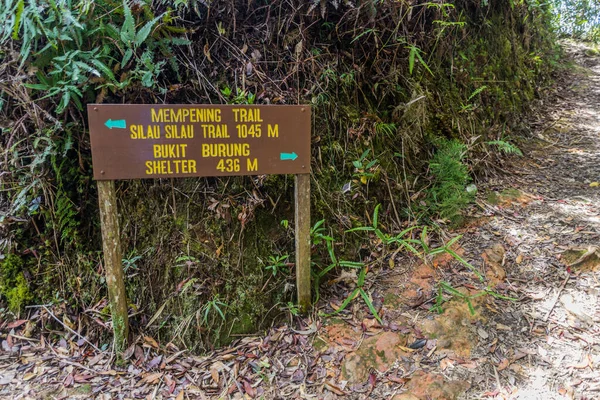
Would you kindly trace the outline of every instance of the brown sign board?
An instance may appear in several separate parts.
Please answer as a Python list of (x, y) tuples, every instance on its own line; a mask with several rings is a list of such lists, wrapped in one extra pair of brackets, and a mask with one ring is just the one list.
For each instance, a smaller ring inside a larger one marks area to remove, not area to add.
[(90, 104), (88, 108), (94, 179), (105, 180), (181, 177), (223, 176), (276, 174), (307, 174), (310, 170), (311, 106), (257, 105), (144, 105)]

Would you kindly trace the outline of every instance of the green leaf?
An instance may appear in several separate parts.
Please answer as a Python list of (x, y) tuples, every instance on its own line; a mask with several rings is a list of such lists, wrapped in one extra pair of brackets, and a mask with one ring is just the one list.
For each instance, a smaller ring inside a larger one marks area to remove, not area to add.
[(127, 63), (129, 62), (133, 55), (133, 50), (130, 48), (128, 48), (125, 53), (121, 63), (121, 68), (124, 68)]
[(408, 233), (417, 228), (418, 226), (415, 225), (415, 226), (410, 227), (405, 229), (398, 234), (398, 235), (395, 236), (398, 238), (400, 238), (404, 236)]
[(12, 37), (15, 41), (19, 39), (19, 34), (18, 36), (20, 25), (20, 24), (24, 10), (24, 0), (19, 0), (17, 3), (17, 9), (15, 17), (15, 20), (13, 28)]
[(446, 251), (454, 258), (465, 266), (474, 273), (478, 277), (481, 282), (484, 282), (484, 279), (482, 275), (478, 270), (478, 269), (469, 263), (451, 249), (447, 248)]
[(467, 302), (468, 308), (471, 314), (471, 315), (475, 315), (475, 310), (469, 298), (465, 298), (466, 302)]
[(416, 53), (416, 55), (417, 57), (422, 64), (431, 75), (434, 76), (433, 72), (431, 71), (429, 67), (423, 59), (418, 50)]
[(425, 253), (429, 253), (429, 248), (427, 244), (427, 226), (424, 226), (421, 235), (421, 244), (425, 252)]
[(366, 267), (365, 267), (361, 269), (361, 270), (358, 277), (357, 285), (359, 288), (363, 286), (365, 281), (367, 269)]
[(61, 114), (66, 108), (67, 107), (70, 100), (70, 96), (71, 96), (69, 91), (65, 91), (58, 106), (57, 105), (56, 112), (59, 114)]
[(331, 241), (327, 241), (326, 244), (328, 252), (330, 256), (331, 260), (334, 265), (336, 265), (338, 264), (336, 256), (334, 251), (333, 244)]
[(486, 85), (484, 85), (474, 91), (469, 97), (468, 100), (469, 101), (476, 96), (489, 87)]
[(376, 165), (378, 163), (378, 159), (376, 159), (368, 163), (365, 167), (365, 169), (369, 169)]
[(371, 227), (356, 227), (358, 228), (353, 228), (349, 230), (346, 231), (346, 233), (352, 232), (363, 231), (375, 231), (375, 228)]
[(326, 268), (322, 270), (317, 274), (318, 279), (323, 277), (337, 265), (338, 264), (333, 263), (329, 265)]
[(161, 15), (148, 22), (139, 30), (135, 36), (135, 40), (134, 42), (136, 47), (140, 46), (147, 38), (149, 35), (154, 25), (162, 18), (164, 14), (161, 14)]
[(354, 268), (362, 268), (364, 265), (365, 264), (361, 262), (345, 261), (340, 260), (339, 263), (339, 265), (343, 267)]
[(326, 314), (326, 316), (331, 316), (335, 315), (344, 310), (353, 299), (359, 291), (361, 289), (357, 288), (344, 300), (344, 301), (337, 310), (329, 314)]
[(382, 242), (383, 243), (387, 245), (390, 243), (391, 239), (390, 237), (385, 234), (380, 230), (379, 229), (375, 229), (375, 233), (376, 235)]
[(381, 204), (378, 204), (375, 208), (373, 216), (373, 227), (376, 228), (378, 227), (378, 220), (379, 210), (381, 206)]
[(135, 39), (135, 22), (129, 6), (127, 0), (123, 0), (124, 17), (124, 23), (122, 27), (120, 32), (120, 36), (122, 41), (127, 47), (131, 48)]
[(44, 91), (49, 89), (50, 87), (46, 84), (26, 84), (28, 83), (24, 84), (25, 87), (37, 90), (42, 90)]
[(462, 235), (458, 235), (450, 240), (450, 241), (444, 246), (448, 248), (450, 247), (455, 243), (462, 238)]
[(380, 324), (384, 324), (383, 323), (371, 301), (371, 300), (367, 293), (361, 288), (359, 291), (363, 299), (367, 305), (372, 314)]
[(107, 66), (103, 63), (97, 59), (93, 58), (90, 62), (100, 70), (105, 76), (108, 80), (115, 81), (115, 77), (112, 70)]
[(450, 285), (449, 283), (442, 281), (441, 283), (440, 281), (440, 286), (444, 288), (447, 292), (458, 297), (464, 298), (466, 296), (465, 295)]
[(409, 73), (412, 75), (414, 67), (415, 60), (415, 56), (418, 50), (417, 49), (415, 46), (411, 46), (410, 48), (409, 59)]

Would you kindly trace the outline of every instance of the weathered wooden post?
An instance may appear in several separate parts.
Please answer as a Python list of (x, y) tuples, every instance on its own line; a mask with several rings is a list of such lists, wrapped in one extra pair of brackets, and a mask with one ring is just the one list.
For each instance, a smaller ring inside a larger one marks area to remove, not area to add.
[(126, 347), (129, 332), (128, 311), (127, 302), (122, 265), (122, 255), (116, 198), (115, 185), (114, 180), (97, 181), (103, 245), (104, 265), (113, 325), (115, 349), (119, 357)]
[(311, 277), (310, 232), (310, 174), (297, 174), (295, 177), (295, 237), (296, 262), (296, 279), (298, 303), (301, 312), (306, 312), (309, 310), (311, 301)]

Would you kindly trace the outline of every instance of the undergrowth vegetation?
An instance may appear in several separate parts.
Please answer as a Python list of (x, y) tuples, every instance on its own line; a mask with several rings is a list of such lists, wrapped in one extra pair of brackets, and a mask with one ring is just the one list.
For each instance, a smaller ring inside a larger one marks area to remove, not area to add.
[[(208, 2), (172, 1), (53, 0), (49, 2), (2, 0), (0, 35), (0, 225), (2, 256), (0, 290), (15, 313), (30, 301), (52, 301), (77, 310), (96, 310), (105, 319), (105, 295), (96, 190), (92, 180), (90, 146), (84, 106), (89, 103), (153, 103), (312, 104), (314, 114), (312, 145), (313, 220), (323, 220), (331, 233), (313, 228), (313, 257), (323, 262), (314, 268), (316, 288), (325, 276), (349, 269), (358, 272), (348, 298), (358, 295), (371, 308), (365, 277), (387, 266), (364, 249), (355, 228), (379, 226), (370, 219), (376, 204), (389, 251), (409, 251), (415, 244), (402, 238), (406, 227), (436, 219), (455, 220), (472, 197), (467, 188), (476, 172), (494, 163), (493, 149), (516, 153), (509, 139), (519, 137), (520, 116), (544, 93), (559, 56), (550, 30), (551, 11), (542, 0), (429, 2), (425, 1), (217, 1)], [(228, 341), (237, 334), (256, 332), (294, 308), (293, 221), (293, 180), (285, 176), (130, 181), (117, 183), (129, 302), (136, 316), (132, 327), (153, 332), (159, 339), (192, 348), (207, 348)], [(82, 322), (83, 329), (107, 332), (89, 317)]]

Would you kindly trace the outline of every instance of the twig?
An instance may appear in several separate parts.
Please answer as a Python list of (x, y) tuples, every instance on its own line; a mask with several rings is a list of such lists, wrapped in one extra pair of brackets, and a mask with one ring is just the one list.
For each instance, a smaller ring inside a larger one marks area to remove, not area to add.
[(46, 306), (47, 305), (41, 305), (40, 307), (44, 308), (53, 318), (55, 320), (71, 333), (74, 334), (85, 342), (92, 346), (95, 350), (101, 353), (103, 352), (99, 348), (89, 341), (84, 337), (69, 327), (57, 318)]
[(495, 366), (493, 366), (494, 373), (496, 381), (497, 386), (497, 390), (500, 392), (502, 392), (502, 388), (501, 384), (497, 370)]
[(549, 317), (556, 305), (560, 296), (561, 292), (562, 292), (571, 276), (568, 274), (566, 278), (559, 289), (559, 290), (553, 301), (551, 306), (543, 320), (543, 322), (547, 322)]
[(386, 177), (385, 181), (390, 197), (390, 199), (393, 209), (398, 225), (398, 229), (402, 229), (402, 222), (399, 216), (394, 200), (392, 191), (389, 182), (389, 180), (386, 172)]
[(54, 351), (54, 352), (59, 358), (59, 362), (62, 363), (74, 366), (75, 367), (80, 368), (87, 371), (97, 375), (101, 373), (101, 371), (97, 371), (87, 367), (77, 362), (71, 361), (61, 357), (60, 355)]
[(29, 338), (26, 337), (13, 334), (10, 334), (11, 337), (21, 340), (24, 340), (32, 342), (40, 342), (40, 340), (39, 339)]

